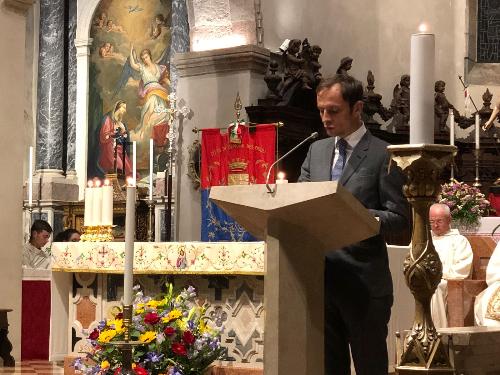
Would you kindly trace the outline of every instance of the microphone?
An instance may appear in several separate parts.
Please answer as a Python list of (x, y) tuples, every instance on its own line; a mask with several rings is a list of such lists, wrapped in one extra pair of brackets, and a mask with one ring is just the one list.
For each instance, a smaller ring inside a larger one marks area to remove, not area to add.
[(269, 184), (269, 182), (270, 174), (274, 166), (279, 162), (285, 158), (294, 151), (305, 143), (310, 140), (315, 139), (318, 137), (318, 132), (313, 132), (313, 133), (298, 144), (282, 156), (279, 158), (269, 167), (266, 179), (266, 187), (268, 191), (268, 193), (273, 194), (275, 191), (275, 189), (271, 188)]

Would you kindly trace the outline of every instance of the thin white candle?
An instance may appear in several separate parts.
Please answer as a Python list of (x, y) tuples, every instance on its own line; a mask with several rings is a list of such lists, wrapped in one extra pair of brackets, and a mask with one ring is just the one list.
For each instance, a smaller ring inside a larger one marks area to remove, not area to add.
[(133, 141), (133, 156), (132, 173), (133, 185), (136, 186), (136, 141)]
[(475, 149), (478, 150), (480, 149), (480, 118), (478, 113), (476, 113), (475, 118)]
[(103, 199), (102, 191), (101, 182), (100, 180), (96, 180), (92, 189), (93, 190), (92, 203), (92, 214), (93, 212), (92, 219), (93, 217), (92, 225), (97, 226), (102, 225), (102, 197)]
[(452, 109), (450, 109), (449, 112), (449, 116), (450, 122), (449, 126), (450, 134), (450, 145), (455, 145), (455, 126), (454, 113)]
[(84, 207), (84, 226), (89, 226), (93, 225), (93, 204), (92, 200), (93, 196), (93, 184), (92, 180), (89, 180), (87, 186), (85, 190)]
[(125, 257), (124, 280), (124, 305), (132, 305), (133, 277), (134, 246), (135, 234), (135, 208), (136, 188), (133, 184), (133, 180), (129, 180), (127, 188), (126, 205), (125, 239)]
[(434, 34), (420, 32), (422, 33), (412, 34), (411, 38), (410, 91), (410, 144), (430, 144), (434, 143), (434, 89), (435, 39)]
[(106, 179), (102, 188), (102, 225), (113, 225), (113, 188), (111, 185), (110, 181)]
[(153, 139), (150, 139), (149, 146), (149, 200), (153, 200)]
[(28, 179), (28, 200), (29, 206), (32, 206), (33, 202), (33, 148), (34, 147), (30, 146), (29, 151), (29, 158)]

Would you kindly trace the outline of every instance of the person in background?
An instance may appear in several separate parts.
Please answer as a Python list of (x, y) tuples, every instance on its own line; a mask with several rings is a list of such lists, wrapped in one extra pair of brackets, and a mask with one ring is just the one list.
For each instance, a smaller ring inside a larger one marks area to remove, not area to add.
[(22, 264), (24, 268), (39, 269), (46, 269), (50, 268), (51, 261), (50, 250), (44, 250), (43, 248), (49, 241), (52, 231), (50, 224), (44, 220), (35, 220), (32, 225), (30, 232), (30, 237), (29, 242), (26, 243), (23, 248), (23, 260)]
[(79, 242), (80, 240), (80, 232), (75, 229), (71, 228), (69, 228), (61, 232), (55, 236), (54, 241), (55, 242)]
[(448, 326), (447, 317), (447, 280), (454, 279), (464, 279), (469, 276), (472, 264), (473, 256), (472, 249), (468, 240), (464, 236), (460, 235), (457, 229), (451, 229), (451, 215), (449, 207), (444, 204), (436, 203), (431, 206), (429, 212), (429, 220), (431, 227), (432, 241), (442, 263), (442, 279), (435, 292), (431, 300), (431, 314), (436, 328), (444, 328)]
[(486, 268), (486, 282), (488, 287), (478, 295), (476, 296), (474, 305), (475, 321), (476, 325), (481, 326), (489, 326), (500, 327), (500, 241), (495, 248)]

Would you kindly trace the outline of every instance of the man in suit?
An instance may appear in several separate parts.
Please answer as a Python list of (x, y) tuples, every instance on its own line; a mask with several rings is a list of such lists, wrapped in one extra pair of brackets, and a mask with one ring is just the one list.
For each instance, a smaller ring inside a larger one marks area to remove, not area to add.
[(388, 357), (386, 344), (387, 330), (393, 298), (392, 281), (389, 268), (387, 250), (382, 234), (406, 229), (408, 222), (408, 204), (402, 193), (403, 176), (400, 169), (393, 165), (388, 173), (389, 155), (386, 149), (387, 143), (373, 136), (365, 127), (361, 119), (363, 104), (363, 88), (361, 82), (347, 75), (337, 75), (322, 81), (317, 88), (317, 104), (328, 138), (313, 143), (303, 164), (299, 181), (337, 181), (353, 194), (381, 222), (381, 233), (364, 241), (331, 252), (327, 255), (325, 265), (325, 375), (350, 375), (350, 349), (357, 375), (375, 375), (388, 373)]

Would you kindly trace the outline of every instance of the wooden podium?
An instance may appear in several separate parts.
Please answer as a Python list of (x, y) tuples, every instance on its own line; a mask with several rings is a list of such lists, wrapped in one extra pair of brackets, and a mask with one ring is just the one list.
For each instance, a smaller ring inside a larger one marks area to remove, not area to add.
[(256, 237), (266, 241), (265, 304), (264, 375), (324, 375), (324, 260), (326, 252), (369, 238), (379, 232), (379, 222), (346, 189), (334, 182), (310, 182), (277, 185), (274, 193), (270, 194), (264, 185), (245, 185), (212, 187), (210, 197), (213, 201)]

